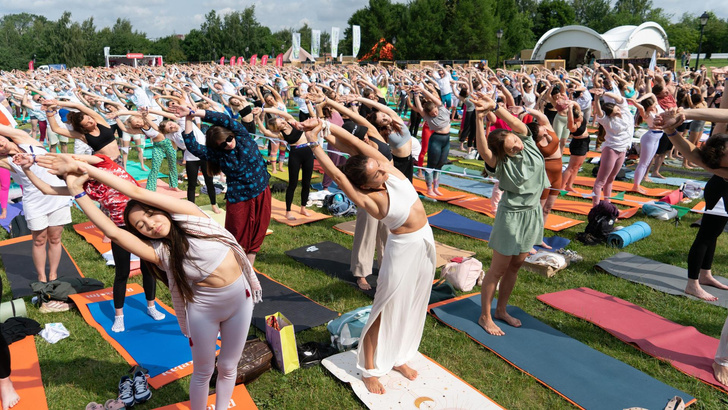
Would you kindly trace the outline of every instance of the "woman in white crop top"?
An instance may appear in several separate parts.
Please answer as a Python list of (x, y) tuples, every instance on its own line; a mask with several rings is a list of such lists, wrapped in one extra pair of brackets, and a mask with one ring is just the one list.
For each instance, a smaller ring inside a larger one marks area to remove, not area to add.
[[(107, 237), (153, 266), (156, 277), (168, 281), (175, 311), (182, 333), (189, 337), (194, 369), (190, 384), (191, 409), (205, 409), (209, 391), (209, 381), (215, 367), (216, 340), (219, 331), (222, 342), (217, 365), (218, 370), (216, 408), (227, 408), (235, 383), (238, 362), (244, 347), (252, 316), (253, 303), (261, 300), (262, 294), (259, 282), (243, 250), (231, 234), (211, 219), (194, 204), (188, 201), (170, 201), (168, 196), (149, 191), (110, 173), (81, 162), (54, 161), (52, 154), (38, 163), (52, 169), (55, 174), (64, 175), (69, 190), (88, 217)], [(128, 230), (121, 229), (99, 210), (84, 192), (83, 184), (89, 177), (131, 198), (124, 213), (125, 224)], [(166, 272), (166, 278), (161, 277), (161, 271)]]
[[(384, 393), (384, 389), (378, 378), (395, 369), (411, 380), (417, 378), (417, 372), (406, 364), (417, 352), (421, 339), (432, 282), (435, 270), (435, 250), (433, 237), (424, 208), (414, 188), (402, 172), (397, 169), (376, 149), (363, 142), (340, 127), (317, 119), (313, 119), (306, 122), (306, 138), (310, 142), (314, 154), (324, 169), (351, 200), (375, 218), (381, 220), (390, 230), (380, 268), (374, 300), (369, 320), (363, 331), (358, 353), (358, 368), (362, 371), (363, 381), (370, 392), (380, 394)], [(330, 145), (341, 151), (352, 155), (340, 171), (316, 142), (321, 129)]]

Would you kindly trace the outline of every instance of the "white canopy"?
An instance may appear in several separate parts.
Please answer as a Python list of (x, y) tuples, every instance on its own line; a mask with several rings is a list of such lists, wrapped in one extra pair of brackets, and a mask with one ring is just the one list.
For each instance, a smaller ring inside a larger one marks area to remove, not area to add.
[(283, 62), (295, 62), (312, 61), (316, 60), (305, 50), (301, 47), (299, 51), (298, 59), (294, 59), (292, 51), (293, 47), (292, 46), (283, 54)]

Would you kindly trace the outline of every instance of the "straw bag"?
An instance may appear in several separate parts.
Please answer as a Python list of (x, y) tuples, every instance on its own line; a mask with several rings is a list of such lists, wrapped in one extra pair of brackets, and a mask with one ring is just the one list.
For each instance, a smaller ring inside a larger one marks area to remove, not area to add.
[(484, 276), (484, 272), (482, 268), (482, 263), (478, 260), (474, 258), (454, 258), (442, 268), (441, 274), (441, 278), (444, 278), (456, 288), (461, 291), (471, 291), (476, 284), (480, 285)]

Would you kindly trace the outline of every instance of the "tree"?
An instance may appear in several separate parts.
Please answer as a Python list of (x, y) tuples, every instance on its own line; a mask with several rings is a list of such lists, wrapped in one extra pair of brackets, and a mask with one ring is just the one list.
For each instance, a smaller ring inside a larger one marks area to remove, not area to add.
[(564, 0), (543, 0), (538, 5), (536, 19), (534, 25), (533, 32), (535, 37), (539, 38), (550, 29), (570, 25), (575, 23), (575, 12), (571, 5)]
[(604, 33), (610, 28), (605, 21), (605, 16), (608, 16), (612, 12), (609, 1), (605, 0), (572, 0), (572, 5), (575, 12), (575, 22), (590, 28), (599, 33)]

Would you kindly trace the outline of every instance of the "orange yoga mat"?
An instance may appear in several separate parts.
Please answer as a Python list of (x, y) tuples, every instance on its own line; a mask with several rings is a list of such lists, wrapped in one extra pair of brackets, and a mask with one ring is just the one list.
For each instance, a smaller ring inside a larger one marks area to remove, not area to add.
[[(592, 204), (587, 202), (581, 202), (562, 199), (557, 199), (552, 209), (558, 211), (575, 213), (582, 215), (587, 215), (592, 208)], [(626, 210), (620, 210), (619, 219), (626, 219), (635, 215), (640, 209), (639, 207), (631, 207)]]
[(415, 178), (412, 183), (415, 188), (417, 192), (430, 198), (435, 199), (439, 201), (443, 201), (448, 202), (457, 199), (470, 195), (466, 193), (457, 191), (453, 191), (446, 189), (441, 186), (437, 189), (444, 195), (438, 196), (433, 196), (427, 195), (427, 187), (425, 181), (420, 179)]
[[(610, 203), (611, 202), (615, 204), (624, 205), (630, 207), (637, 207), (641, 208), (644, 203), (653, 201), (647, 198), (626, 194), (623, 195), (624, 200), (616, 199), (610, 199)], [(569, 192), (568, 196), (583, 198), (591, 200), (591, 197), (586, 196), (592, 194), (592, 191), (590, 190), (575, 187), (575, 192)]]
[[(251, 409), (257, 409), (257, 407), (243, 384), (235, 386), (231, 400), (228, 409), (246, 410)], [(173, 404), (157, 408), (154, 410), (189, 410), (191, 405), (189, 401)], [(215, 406), (216, 395), (214, 394), (209, 396), (207, 404), (207, 409), (214, 410)]]
[[(587, 151), (586, 156), (588, 158), (600, 158), (601, 156), (601, 152)], [(564, 147), (562, 151), (563, 155), (570, 155), (570, 151), (568, 147)]]
[(34, 336), (27, 336), (23, 339), (15, 342), (9, 346), (11, 358), (11, 380), (16, 391), (20, 397), (20, 401), (13, 407), (13, 410), (47, 410), (48, 408), (46, 396), (41, 377), (41, 372), (35, 343)]
[[(111, 242), (103, 242), (104, 234), (90, 221), (73, 225), (74, 230), (80, 235), (101, 254), (111, 251)], [(140, 260), (130, 262), (130, 277), (140, 273)]]
[[(652, 197), (663, 197), (669, 194), (674, 191), (674, 189), (654, 188), (647, 188), (643, 187), (645, 191), (644, 195)], [(595, 178), (579, 176), (576, 176), (574, 180), (574, 184), (579, 185), (585, 186), (592, 187), (594, 186)], [(631, 191), (633, 184), (629, 182), (619, 181), (614, 181), (612, 185), (614, 191)]]
[(296, 219), (294, 220), (290, 220), (286, 218), (286, 213), (285, 202), (272, 198), (271, 199), (272, 203), (271, 216), (277, 222), (291, 226), (297, 226), (330, 218), (331, 216), (316, 212), (311, 209), (307, 210), (312, 214), (309, 216), (305, 216), (299, 213), (300, 205), (292, 206), (293, 213)]
[[(495, 213), (491, 204), (490, 199), (474, 195), (470, 195), (463, 198), (451, 201), (448, 203), (455, 205), (477, 212), (484, 214), (492, 218), (495, 218)], [(549, 214), (544, 224), (546, 229), (557, 232), (564, 230), (582, 223), (584, 222), (559, 215)]]

